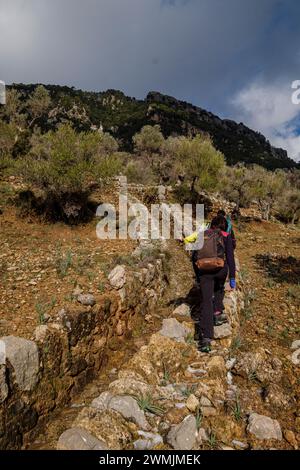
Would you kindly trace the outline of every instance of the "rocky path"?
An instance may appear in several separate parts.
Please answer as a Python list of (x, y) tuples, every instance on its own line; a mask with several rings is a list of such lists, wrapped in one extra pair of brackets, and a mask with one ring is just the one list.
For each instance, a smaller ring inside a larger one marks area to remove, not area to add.
[[(152, 318), (148, 320), (146, 331), (131, 344), (126, 344), (126, 351), (113, 353), (111, 359), (99, 380), (90, 385), (78, 399), (49, 422), (46, 431), (39, 436), (31, 448), (86, 449), (158, 449), (247, 448), (249, 443), (246, 437), (246, 424), (239, 415), (238, 389), (234, 383), (232, 371), (237, 362), (233, 355), (232, 340), (238, 328), (238, 315), (242, 292), (227, 292), (225, 303), (230, 322), (215, 329), (215, 340), (212, 353), (207, 355), (198, 352), (193, 339), (193, 322), (190, 315), (195, 316), (198, 306), (199, 293), (193, 285), (193, 276), (189, 258), (182, 248), (174, 242), (170, 242), (171, 261), (170, 284), (168, 294)], [(258, 433), (265, 428), (265, 418), (253, 414), (248, 424), (248, 430)], [(268, 426), (269, 437), (280, 438), (280, 428), (278, 423), (270, 419)]]
[[(278, 347), (273, 346), (273, 337), (268, 343), (259, 337), (262, 313), (253, 318), (252, 306), (254, 280), (263, 279), (263, 275), (254, 260), (258, 249), (249, 245), (250, 238), (240, 235), (242, 248), (238, 254), (243, 264), (238, 280), (238, 291), (226, 291), (225, 307), (229, 322), (215, 329), (215, 339), (212, 352), (208, 355), (198, 353), (193, 337), (193, 322), (199, 306), (199, 291), (193, 284), (193, 274), (189, 257), (176, 242), (168, 242), (168, 250), (171, 255), (171, 267), (168, 292), (158, 304), (156, 312), (145, 320), (143, 329), (111, 355), (108, 363), (98, 379), (87, 387), (83, 393), (68, 407), (57, 414), (48, 424), (46, 429), (30, 448), (37, 449), (157, 449), (298, 449), (297, 433), (292, 430), (298, 418), (296, 398), (291, 385), (295, 382), (290, 372), (286, 378), (285, 362), (278, 357)], [(266, 288), (261, 285), (259, 297), (259, 310)], [(287, 359), (290, 368), (292, 360)]]

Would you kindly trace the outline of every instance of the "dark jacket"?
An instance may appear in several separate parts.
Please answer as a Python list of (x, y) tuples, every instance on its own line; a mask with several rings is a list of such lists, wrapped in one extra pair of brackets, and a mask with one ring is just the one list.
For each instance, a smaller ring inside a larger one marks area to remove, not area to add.
[(229, 278), (235, 278), (236, 273), (235, 256), (234, 258), (235, 239), (233, 239), (231, 234), (226, 234), (224, 237), (224, 232), (222, 232), (225, 246), (225, 254), (226, 262), (228, 266), (229, 270)]
[[(236, 269), (234, 253), (234, 245), (232, 237), (232, 235), (226, 232), (221, 231), (223, 237), (225, 250), (225, 263), (228, 267), (229, 273), (229, 277), (230, 279), (234, 279), (236, 274)], [(198, 272), (198, 276), (199, 275), (208, 274), (206, 273), (208, 272), (197, 269), (195, 264), (197, 256), (197, 251), (194, 251), (192, 255), (192, 259), (194, 266)]]

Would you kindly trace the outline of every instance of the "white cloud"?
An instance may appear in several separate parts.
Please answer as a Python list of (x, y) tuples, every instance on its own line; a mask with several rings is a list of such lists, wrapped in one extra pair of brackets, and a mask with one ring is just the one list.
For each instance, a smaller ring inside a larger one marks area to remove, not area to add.
[(291, 83), (277, 83), (273, 84), (265, 83), (261, 80), (257, 80), (238, 92), (231, 101), (236, 111), (236, 118), (242, 121), (250, 127), (264, 134), (270, 141), (275, 146), (281, 147), (287, 150), (289, 157), (299, 161), (300, 158), (300, 146), (299, 123), (297, 128), (297, 120), (300, 119), (300, 105), (296, 105), (292, 103), (292, 92)]

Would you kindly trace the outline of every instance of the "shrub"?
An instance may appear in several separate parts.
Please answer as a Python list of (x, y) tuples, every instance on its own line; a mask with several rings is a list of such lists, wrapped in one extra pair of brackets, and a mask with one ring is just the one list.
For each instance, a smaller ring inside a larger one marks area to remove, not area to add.
[(143, 162), (136, 159), (132, 159), (127, 165), (125, 169), (125, 175), (127, 178), (129, 183), (142, 184), (152, 184), (156, 182), (155, 176), (150, 166), (146, 166)]
[(162, 147), (164, 142), (164, 138), (159, 125), (149, 126), (151, 125), (147, 125), (142, 128), (140, 132), (136, 134), (133, 138), (134, 148), (136, 153), (143, 155), (147, 158), (148, 161), (152, 166), (153, 162), (153, 156), (159, 153)]
[(175, 149), (178, 169), (182, 169), (182, 171), (185, 176), (185, 180), (190, 186), (191, 192), (205, 190), (214, 190), (217, 188), (221, 171), (224, 167), (225, 161), (223, 154), (215, 149), (210, 139), (201, 135), (198, 135), (193, 138), (182, 137), (177, 139), (177, 145), (175, 145)]
[(75, 222), (86, 218), (89, 214), (89, 196), (91, 192), (93, 182), (112, 176), (117, 173), (120, 167), (120, 161), (117, 155), (108, 155), (107, 150), (107, 139), (105, 135), (93, 132), (77, 134), (70, 125), (62, 125), (57, 131), (42, 135), (35, 133), (32, 138), (32, 149), (28, 155), (17, 163), (16, 167), (18, 172), (30, 188), (27, 199), (23, 193), (23, 198), (29, 202), (30, 207), (48, 218), (70, 222)]

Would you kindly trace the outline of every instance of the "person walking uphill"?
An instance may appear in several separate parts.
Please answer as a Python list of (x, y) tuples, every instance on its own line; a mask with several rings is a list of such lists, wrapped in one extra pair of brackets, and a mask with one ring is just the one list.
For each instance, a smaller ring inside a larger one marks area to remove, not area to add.
[(223, 312), (224, 308), (223, 302), (225, 290), (225, 283), (229, 271), (230, 286), (233, 290), (236, 287), (235, 278), (236, 269), (235, 264), (234, 251), (232, 238), (230, 234), (226, 232), (227, 224), (226, 217), (219, 215), (212, 220), (210, 228), (204, 232), (204, 243), (202, 248), (195, 253), (195, 261), (198, 271), (199, 286), (201, 291), (201, 302), (198, 321), (198, 326), (196, 323), (196, 334), (198, 328), (199, 344), (199, 350), (202, 352), (210, 352), (211, 346), (211, 342), (214, 336), (214, 325), (219, 325), (226, 322), (226, 317)]

